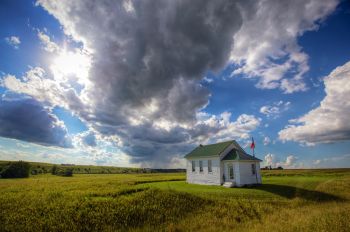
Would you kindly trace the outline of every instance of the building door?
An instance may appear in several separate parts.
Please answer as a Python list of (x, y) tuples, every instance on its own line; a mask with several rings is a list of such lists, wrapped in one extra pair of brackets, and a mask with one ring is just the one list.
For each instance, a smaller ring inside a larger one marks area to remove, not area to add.
[(233, 164), (229, 164), (227, 165), (228, 169), (228, 179), (232, 181), (233, 179), (234, 181), (234, 171)]

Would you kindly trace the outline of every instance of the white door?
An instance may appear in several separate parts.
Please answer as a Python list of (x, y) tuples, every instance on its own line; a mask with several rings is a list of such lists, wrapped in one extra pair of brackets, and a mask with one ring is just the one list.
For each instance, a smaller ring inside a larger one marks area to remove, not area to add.
[(228, 164), (227, 165), (227, 172), (228, 170), (227, 176), (229, 181), (233, 181), (234, 179), (234, 168), (232, 163)]

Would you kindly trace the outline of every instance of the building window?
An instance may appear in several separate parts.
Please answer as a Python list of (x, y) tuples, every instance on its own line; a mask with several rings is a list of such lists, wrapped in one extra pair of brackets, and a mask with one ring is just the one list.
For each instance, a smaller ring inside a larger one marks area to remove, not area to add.
[(234, 169), (233, 164), (228, 164), (228, 169), (229, 175), (228, 175), (230, 180), (233, 180), (234, 178)]
[(200, 172), (203, 172), (203, 161), (199, 161)]
[(208, 172), (212, 172), (212, 160), (208, 160)]
[(195, 172), (195, 161), (192, 161), (192, 172)]
[(252, 175), (255, 175), (256, 173), (256, 165), (255, 164), (251, 164), (252, 171)]

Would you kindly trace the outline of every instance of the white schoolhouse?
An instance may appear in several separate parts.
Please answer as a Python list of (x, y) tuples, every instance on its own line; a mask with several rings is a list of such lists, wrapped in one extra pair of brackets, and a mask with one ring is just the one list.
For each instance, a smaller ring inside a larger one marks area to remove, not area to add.
[(184, 157), (187, 159), (187, 167), (186, 171), (188, 183), (212, 185), (223, 185), (226, 187), (232, 187), (236, 186), (238, 187), (246, 185), (261, 184), (260, 164), (261, 160), (246, 153), (236, 141), (232, 140), (230, 141), (207, 145), (200, 145)]

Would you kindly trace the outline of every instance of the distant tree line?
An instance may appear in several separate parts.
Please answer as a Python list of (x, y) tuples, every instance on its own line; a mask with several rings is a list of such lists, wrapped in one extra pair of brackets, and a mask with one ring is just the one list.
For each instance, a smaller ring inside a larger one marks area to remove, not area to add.
[(279, 166), (275, 168), (272, 168), (271, 164), (270, 166), (266, 166), (260, 169), (263, 170), (283, 170), (283, 167)]
[(36, 163), (38, 162), (12, 161), (0, 161), (0, 178), (23, 178), (32, 175), (46, 174), (50, 173), (54, 175), (63, 176), (71, 176), (74, 174), (117, 174), (158, 173), (168, 173), (185, 172), (185, 169), (162, 169), (140, 168), (115, 167), (111, 166), (100, 166), (86, 165), (64, 164)]
[[(39, 165), (32, 165), (28, 162), (22, 161), (18, 161), (14, 162), (9, 162), (0, 166), (0, 177), (3, 178), (27, 178), (31, 173), (31, 175), (35, 175), (44, 173), (48, 173), (49, 171), (47, 167), (43, 167)], [(58, 168), (57, 165), (53, 165), (50, 171), (52, 174), (60, 176), (73, 176), (73, 169), (71, 168)]]

